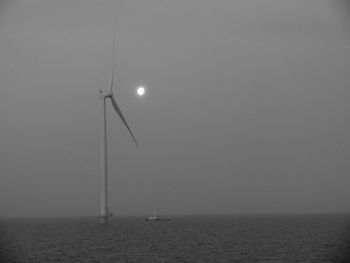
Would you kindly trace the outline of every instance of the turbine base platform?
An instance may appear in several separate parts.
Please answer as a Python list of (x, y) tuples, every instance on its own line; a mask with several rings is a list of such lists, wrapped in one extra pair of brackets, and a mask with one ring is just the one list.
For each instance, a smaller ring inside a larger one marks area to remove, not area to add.
[(107, 216), (101, 216), (100, 219), (100, 224), (103, 225), (108, 224), (108, 220)]

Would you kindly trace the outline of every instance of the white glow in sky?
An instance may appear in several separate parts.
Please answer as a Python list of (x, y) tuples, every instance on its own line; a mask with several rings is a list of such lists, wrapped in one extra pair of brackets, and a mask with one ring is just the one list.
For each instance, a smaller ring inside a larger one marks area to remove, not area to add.
[(137, 88), (137, 93), (139, 96), (143, 96), (145, 92), (145, 88), (141, 86)]

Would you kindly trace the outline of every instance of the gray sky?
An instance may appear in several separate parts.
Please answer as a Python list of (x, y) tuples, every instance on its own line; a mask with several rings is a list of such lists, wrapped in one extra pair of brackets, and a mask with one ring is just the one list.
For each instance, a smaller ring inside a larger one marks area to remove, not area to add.
[[(0, 216), (17, 216), (97, 215), (99, 210), (99, 150), (100, 128), (98, 89), (107, 90), (111, 73), (113, 23), (117, 34), (117, 99), (141, 146), (140, 151), (135, 147), (128, 133), (109, 105), (108, 109), (110, 210), (116, 214), (133, 215), (149, 215), (155, 207), (161, 214), (216, 213), (341, 212), (348, 212), (350, 197), (350, 120), (349, 116), (350, 80), (350, 38), (341, 5), (321, 0), (214, 0), (164, 0), (102, 1), (83, 0), (69, 1), (28, 0), (1, 2), (0, 9), (0, 144)], [(147, 95), (141, 98), (135, 95), (135, 87), (140, 84), (147, 85)]]

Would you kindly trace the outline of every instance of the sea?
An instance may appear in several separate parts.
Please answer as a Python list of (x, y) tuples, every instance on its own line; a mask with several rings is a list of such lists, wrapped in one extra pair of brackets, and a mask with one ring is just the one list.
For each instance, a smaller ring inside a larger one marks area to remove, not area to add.
[(110, 218), (109, 225), (100, 225), (98, 217), (52, 218), (0, 218), (0, 262), (31, 262), (35, 263), (48, 262), (223, 262), (311, 262), (319, 263), (324, 262), (350, 262), (350, 215), (341, 214), (319, 214), (317, 215), (228, 215), (194, 216), (173, 216), (171, 221), (145, 221), (143, 217), (129, 217), (117, 216)]

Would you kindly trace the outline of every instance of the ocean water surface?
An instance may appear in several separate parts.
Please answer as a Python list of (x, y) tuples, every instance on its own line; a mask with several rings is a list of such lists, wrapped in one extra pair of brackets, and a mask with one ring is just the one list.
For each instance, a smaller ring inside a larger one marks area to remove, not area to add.
[(75, 218), (62, 218), (0, 219), (0, 256), (1, 262), (129, 262), (316, 262), (349, 262), (349, 252), (350, 248), (349, 231), (350, 215), (278, 215), (262, 216), (241, 216), (181, 216), (173, 217), (171, 221), (147, 222), (141, 217), (112, 217), (109, 225), (99, 225), (97, 217)]

